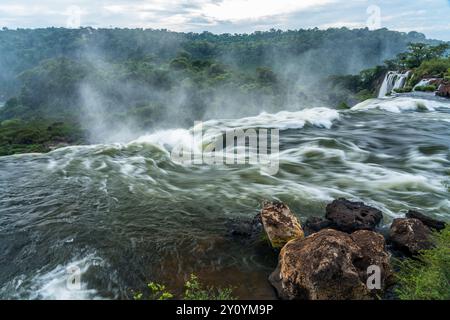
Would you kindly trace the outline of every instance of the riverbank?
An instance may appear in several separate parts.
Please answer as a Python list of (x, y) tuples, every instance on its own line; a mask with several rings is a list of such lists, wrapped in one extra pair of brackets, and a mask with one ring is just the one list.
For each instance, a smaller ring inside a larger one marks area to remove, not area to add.
[(69, 121), (39, 120), (26, 121), (17, 119), (7, 120), (0, 123), (0, 156), (27, 153), (46, 153), (60, 147), (72, 145), (80, 145), (86, 143), (85, 134), (78, 124)]
[[(450, 256), (448, 235), (444, 235), (434, 243), (433, 233), (440, 235), (446, 227), (445, 222), (436, 220), (422, 213), (409, 210), (405, 217), (394, 219), (387, 232), (379, 227), (383, 217), (382, 212), (361, 202), (354, 202), (341, 198), (327, 204), (325, 217), (313, 217), (302, 224), (288, 206), (280, 202), (265, 203), (259, 215), (249, 224), (250, 228), (248, 234), (255, 238), (254, 232), (263, 232), (268, 245), (277, 250), (281, 249), (277, 269), (270, 275), (269, 280), (276, 290), (280, 299), (347, 300), (376, 299), (381, 297), (389, 299), (398, 298), (393, 292), (404, 298), (427, 298), (426, 290), (430, 292), (428, 296), (434, 299), (448, 299), (450, 290), (450, 284), (445, 280), (448, 266), (445, 262)], [(400, 267), (400, 277), (394, 273), (393, 258), (403, 260), (407, 257), (421, 257), (423, 265), (432, 264), (435, 258), (430, 258), (435, 244), (440, 255), (438, 258), (444, 265), (427, 266), (434, 269), (436, 283), (422, 284), (419, 279), (424, 276), (420, 265), (407, 269), (413, 262), (397, 262), (396, 273)]]

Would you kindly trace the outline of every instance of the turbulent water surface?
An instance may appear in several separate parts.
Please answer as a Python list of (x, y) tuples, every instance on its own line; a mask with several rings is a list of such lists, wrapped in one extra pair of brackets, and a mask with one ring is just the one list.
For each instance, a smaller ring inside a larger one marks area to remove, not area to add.
[[(169, 152), (175, 143), (190, 140), (191, 130), (177, 129), (153, 133), (126, 144), (95, 145), (63, 148), (47, 154), (16, 155), (0, 158), (0, 298), (73, 299), (100, 298), (130, 298), (132, 290), (140, 289), (149, 280), (166, 284), (176, 292), (188, 275), (194, 271), (207, 284), (235, 287), (235, 294), (241, 298), (274, 298), (274, 293), (265, 279), (275, 267), (276, 257), (268, 250), (243, 244), (241, 240), (229, 237), (227, 226), (230, 219), (249, 218), (256, 215), (263, 199), (278, 199), (287, 203), (303, 221), (309, 216), (323, 215), (326, 204), (338, 196), (360, 200), (383, 210), (386, 224), (409, 209), (417, 209), (449, 222), (450, 215), (450, 105), (448, 101), (406, 97), (369, 100), (349, 110), (340, 111), (324, 108), (305, 109), (297, 112), (283, 112), (242, 119), (208, 121), (205, 126), (219, 131), (228, 128), (280, 128), (280, 171), (274, 176), (261, 174), (258, 165), (230, 166), (182, 165), (171, 160)], [(77, 265), (81, 272), (81, 290), (70, 290), (66, 287), (67, 267)]]

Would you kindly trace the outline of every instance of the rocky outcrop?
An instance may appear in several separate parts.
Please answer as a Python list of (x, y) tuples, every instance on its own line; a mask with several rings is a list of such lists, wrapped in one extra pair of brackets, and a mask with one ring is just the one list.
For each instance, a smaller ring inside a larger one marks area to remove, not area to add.
[(419, 220), (414, 218), (403, 218), (399, 219), (395, 219), (392, 224), (389, 231), (389, 242), (397, 249), (408, 255), (416, 255), (421, 250), (429, 249), (433, 246), (430, 237), (431, 233), (430, 229)]
[(381, 211), (375, 208), (368, 206), (361, 202), (354, 202), (341, 198), (342, 199), (335, 200), (326, 206), (326, 217), (332, 224), (334, 229), (350, 233), (359, 230), (374, 230), (375, 228), (381, 221), (383, 216)]
[(384, 240), (382, 236), (370, 231), (359, 231), (351, 235), (337, 230), (325, 229), (313, 234), (305, 239), (296, 239), (287, 243), (280, 252), (278, 268), (270, 275), (269, 280), (276, 289), (280, 298), (285, 299), (311, 299), (315, 300), (330, 299), (338, 300), (349, 299), (372, 299), (372, 293), (366, 285), (367, 269), (371, 264), (378, 264), (382, 272), (382, 285), (386, 285), (386, 279), (390, 277), (389, 256), (384, 250)]
[(440, 85), (436, 93), (436, 95), (444, 97), (450, 98), (450, 83), (444, 84), (444, 83)]
[(379, 266), (381, 274), (380, 280), (381, 282), (381, 288), (385, 288), (393, 283), (393, 272), (390, 263), (390, 255), (386, 250), (386, 245), (384, 237), (381, 234), (365, 230), (360, 230), (351, 234), (351, 237), (356, 244), (361, 248), (362, 254), (362, 259), (354, 262), (360, 272), (360, 277), (366, 284), (367, 278), (367, 270), (369, 266)]
[(261, 219), (264, 229), (273, 248), (281, 248), (290, 240), (304, 237), (304, 233), (301, 226), (300, 222), (287, 206), (280, 202), (265, 202), (261, 211)]
[(412, 218), (420, 220), (421, 222), (429, 228), (434, 230), (438, 230), (439, 231), (444, 229), (445, 227), (445, 222), (437, 220), (427, 216), (424, 214), (416, 211), (410, 210), (409, 210), (406, 215), (407, 218)]

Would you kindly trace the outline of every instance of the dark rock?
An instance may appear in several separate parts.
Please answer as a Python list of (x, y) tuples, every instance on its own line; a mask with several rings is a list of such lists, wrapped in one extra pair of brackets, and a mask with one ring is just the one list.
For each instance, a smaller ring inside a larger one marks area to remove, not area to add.
[(304, 233), (299, 221), (291, 211), (288, 206), (280, 202), (265, 202), (261, 211), (261, 218), (264, 229), (273, 248), (281, 248), (289, 241), (295, 239), (304, 237)]
[(333, 223), (329, 220), (323, 218), (317, 217), (312, 217), (308, 218), (304, 225), (304, 231), (306, 235), (310, 235), (324, 229), (333, 228)]
[(431, 233), (430, 229), (423, 224), (420, 220), (413, 218), (403, 218), (399, 219), (395, 219), (391, 226), (389, 234), (389, 240), (393, 246), (395, 248), (408, 255), (415, 255), (420, 252), (418, 251), (432, 248)]
[(252, 219), (234, 219), (230, 220), (227, 224), (228, 234), (234, 237), (245, 238), (243, 239), (254, 240), (260, 238), (262, 233), (264, 232), (263, 228), (260, 214), (259, 213)]
[(420, 220), (420, 221), (428, 227), (432, 229), (437, 230), (439, 231), (444, 229), (446, 224), (442, 221), (437, 220), (427, 216), (424, 214), (416, 211), (410, 210), (409, 210), (406, 215), (407, 218), (412, 218)]
[(368, 206), (361, 202), (352, 202), (342, 198), (341, 199), (335, 200), (326, 206), (326, 218), (332, 222), (335, 229), (346, 232), (351, 233), (358, 230), (374, 230), (375, 228), (381, 221), (383, 216), (381, 211), (375, 208)]
[(341, 300), (354, 299), (373, 299), (373, 293), (366, 287), (367, 273), (367, 267), (373, 264), (379, 265), (382, 272), (382, 281), (383, 289), (392, 273), (389, 264), (389, 256), (384, 249), (384, 240), (382, 236), (370, 231), (361, 231), (352, 235), (337, 230), (325, 229), (313, 234), (305, 239), (298, 239), (288, 242), (281, 250), (277, 269), (270, 275), (269, 280), (277, 291), (280, 298), (285, 299)]

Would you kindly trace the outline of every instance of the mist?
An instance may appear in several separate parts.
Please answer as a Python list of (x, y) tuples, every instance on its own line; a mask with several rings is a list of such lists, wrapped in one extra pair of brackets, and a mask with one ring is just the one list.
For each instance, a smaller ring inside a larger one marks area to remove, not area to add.
[[(199, 34), (137, 29), (83, 29), (69, 29), (3, 30), (0, 34), (5, 43), (17, 41), (12, 37), (20, 35), (24, 44), (32, 36), (35, 43), (44, 43), (51, 37), (63, 37), (65, 41), (42, 52), (38, 51), (25, 61), (20, 48), (5, 45), (0, 48), (2, 55), (0, 67), (8, 80), (15, 71), (16, 86), (3, 86), (0, 95), (6, 98), (18, 96), (34, 116), (48, 113), (52, 116), (60, 114), (76, 119), (88, 134), (88, 142), (125, 142), (160, 129), (193, 127), (194, 121), (255, 116), (263, 112), (296, 111), (306, 108), (317, 107), (335, 108), (338, 101), (323, 83), (331, 75), (355, 74), (366, 68), (377, 66), (405, 49), (408, 42), (415, 40), (426, 41), (425, 37), (417, 33), (399, 33), (382, 29), (377, 31), (340, 29), (256, 32), (252, 34), (218, 35), (206, 32)], [(1, 77), (2, 84), (8, 82)]]

